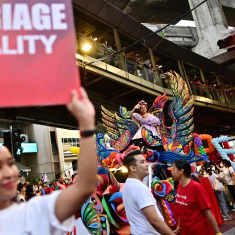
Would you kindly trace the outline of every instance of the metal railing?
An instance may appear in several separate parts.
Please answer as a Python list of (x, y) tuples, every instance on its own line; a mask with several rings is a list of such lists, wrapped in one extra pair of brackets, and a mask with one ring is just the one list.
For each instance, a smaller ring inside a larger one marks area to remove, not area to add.
[[(164, 73), (159, 70), (155, 72), (151, 67), (150, 69), (151, 64), (148, 60), (144, 62), (138, 62), (137, 59), (131, 58), (125, 55), (118, 54), (120, 55), (116, 55), (110, 56), (102, 60), (105, 64), (112, 66), (135, 76), (149, 82), (162, 88), (161, 92), (164, 90), (168, 90), (170, 87), (169, 81), (167, 77)], [(189, 81), (192, 92), (196, 99), (200, 100), (200, 103), (205, 97), (205, 102), (208, 102), (213, 105), (220, 105), (235, 109), (235, 98), (227, 97), (225, 92), (215, 89), (208, 89), (207, 87), (196, 85)], [(105, 56), (112, 54), (113, 50), (109, 47), (106, 51), (103, 47), (102, 51), (101, 49), (92, 54), (89, 58), (93, 58), (95, 62), (89, 62), (90, 65), (97, 66), (96, 59), (102, 58)], [(183, 77), (185, 76), (181, 74)]]

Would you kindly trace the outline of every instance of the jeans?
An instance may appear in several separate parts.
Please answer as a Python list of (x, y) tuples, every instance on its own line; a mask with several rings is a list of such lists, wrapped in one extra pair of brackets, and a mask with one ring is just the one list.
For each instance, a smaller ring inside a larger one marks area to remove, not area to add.
[(225, 195), (226, 194), (222, 191), (215, 191), (215, 193), (217, 200), (219, 204), (220, 209), (221, 209), (222, 216), (224, 216), (224, 217), (228, 216), (229, 209), (227, 203)]

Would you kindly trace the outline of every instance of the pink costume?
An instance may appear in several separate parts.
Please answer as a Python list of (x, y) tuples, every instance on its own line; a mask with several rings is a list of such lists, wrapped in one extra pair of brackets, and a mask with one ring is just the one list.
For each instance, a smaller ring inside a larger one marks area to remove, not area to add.
[(157, 131), (156, 126), (158, 126), (160, 125), (160, 121), (159, 118), (158, 118), (152, 114), (149, 113), (145, 118), (141, 116), (141, 115), (137, 113), (133, 113), (132, 116), (133, 119), (138, 122), (141, 126), (140, 128), (135, 135), (133, 139), (135, 139), (142, 138), (141, 133), (141, 128), (143, 127), (148, 130), (152, 132), (153, 136), (156, 136), (160, 137), (159, 133)]

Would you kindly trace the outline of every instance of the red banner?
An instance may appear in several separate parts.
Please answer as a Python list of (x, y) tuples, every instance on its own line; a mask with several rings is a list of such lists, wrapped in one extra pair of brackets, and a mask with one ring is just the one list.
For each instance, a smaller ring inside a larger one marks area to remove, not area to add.
[(1, 68), (0, 85), (1, 89), (0, 96), (0, 107), (34, 106), (43, 105), (56, 105), (68, 103), (71, 98), (71, 89), (79, 89), (80, 83), (75, 58), (75, 49), (76, 43), (74, 29), (71, 0), (2, 0), (0, 6), (0, 64)]

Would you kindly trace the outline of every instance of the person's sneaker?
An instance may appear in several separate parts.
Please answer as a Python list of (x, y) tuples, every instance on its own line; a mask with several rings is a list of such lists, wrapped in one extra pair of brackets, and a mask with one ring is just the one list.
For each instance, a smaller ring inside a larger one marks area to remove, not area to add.
[(232, 219), (229, 215), (222, 218), (226, 221), (231, 221)]

